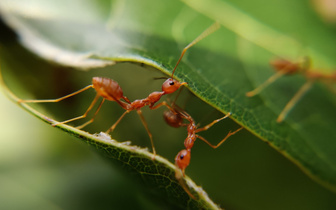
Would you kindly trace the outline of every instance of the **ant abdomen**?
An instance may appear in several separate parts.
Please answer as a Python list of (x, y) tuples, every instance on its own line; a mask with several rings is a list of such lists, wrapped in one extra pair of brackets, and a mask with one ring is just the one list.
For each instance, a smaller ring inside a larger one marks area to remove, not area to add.
[(163, 116), (164, 118), (164, 119), (169, 126), (177, 128), (182, 126), (183, 124), (183, 117), (182, 119), (181, 115), (173, 113), (173, 112), (169, 110), (168, 112), (168, 110), (166, 111), (165, 111)]
[(98, 94), (108, 100), (112, 101), (116, 101), (121, 99), (124, 98), (122, 89), (117, 82), (111, 79), (102, 77), (93, 77), (92, 81), (93, 87), (97, 92)]

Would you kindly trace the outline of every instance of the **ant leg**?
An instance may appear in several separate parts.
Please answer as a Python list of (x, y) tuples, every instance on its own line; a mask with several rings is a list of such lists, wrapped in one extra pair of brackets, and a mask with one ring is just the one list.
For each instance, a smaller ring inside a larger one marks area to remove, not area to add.
[(172, 74), (172, 78), (177, 67), (184, 55), (187, 50), (194, 45), (203, 39), (207, 36), (219, 29), (220, 25), (218, 22), (216, 22), (213, 24), (208, 28), (204, 31), (189, 44), (184, 48), (177, 63), (174, 68)]
[[(165, 102), (167, 101), (164, 101), (160, 103), (153, 107), (150, 107), (150, 109), (156, 109), (162, 106), (166, 106), (174, 115), (179, 115), (184, 117), (181, 117), (189, 121), (190, 123), (192, 119), (191, 119), (190, 115), (186, 113), (183, 109), (178, 106), (174, 104), (173, 103), (174, 108), (173, 108), (169, 105)], [(188, 124), (183, 124), (183, 123), (178, 126), (188, 126)], [(171, 124), (167, 122), (170, 126), (172, 126)], [(176, 110), (179, 109), (181, 110)], [(170, 116), (170, 113), (169, 114)]]
[(257, 95), (259, 93), (270, 84), (272, 83), (279, 78), (285, 74), (284, 72), (280, 71), (277, 72), (269, 78), (263, 83), (253, 90), (246, 93), (246, 96), (251, 97)]
[(156, 151), (154, 145), (152, 135), (150, 131), (143, 115), (142, 116), (142, 111), (139, 109), (137, 109), (137, 112), (147, 132), (149, 136), (151, 143), (152, 147), (153, 155), (152, 159), (154, 160), (156, 155)]
[(198, 135), (195, 136), (200, 139), (206, 143), (211, 147), (215, 149), (217, 148), (231, 136), (235, 134), (244, 128), (242, 127), (233, 132), (230, 131), (223, 140), (220, 141), (217, 145), (213, 145), (203, 137)]
[(200, 128), (196, 130), (195, 129), (195, 133), (196, 133), (207, 130), (215, 124), (220, 121), (230, 116), (231, 114), (231, 112), (230, 112), (223, 117), (215, 120), (202, 128)]
[(21, 103), (39, 103), (58, 102), (65, 99), (80, 93), (90, 88), (94, 88), (93, 87), (92, 83), (91, 85), (89, 85), (77, 91), (62, 97), (55, 99), (46, 99), (38, 100), (40, 99), (34, 100), (27, 100), (19, 99), (18, 102)]
[(90, 110), (91, 110), (99, 98), (101, 96), (97, 94), (94, 99), (91, 103), (90, 105), (84, 114), (78, 117), (72, 118), (70, 119), (65, 121), (59, 122), (52, 124), (52, 126), (61, 125), (59, 124), (64, 124), (80, 119), (85, 118)]
[(131, 103), (129, 99), (125, 96), (121, 97), (128, 103), (130, 104)]
[(168, 105), (166, 101), (164, 101), (154, 106), (149, 106), (149, 108), (153, 110), (158, 108), (162, 106), (165, 106), (171, 111), (175, 114), (176, 114), (176, 111), (169, 105)]
[(126, 114), (130, 112), (130, 110), (126, 110), (119, 118), (106, 132), (107, 133), (113, 132), (115, 128), (123, 118)]
[(179, 90), (174, 99), (172, 103), (171, 102), (172, 106), (175, 106), (177, 99), (181, 93), (183, 89), (184, 86), (183, 85), (180, 89), (179, 87)]
[(277, 119), (278, 124), (279, 123), (282, 122), (290, 111), (294, 106), (302, 97), (311, 87), (313, 83), (313, 81), (307, 81), (299, 90), (293, 97), (286, 105), (284, 109), (282, 110)]
[[(192, 199), (196, 200), (195, 196), (191, 193), (187, 185), (186, 181), (182, 179), (183, 178), (178, 176), (178, 174), (176, 177), (179, 182), (181, 186), (184, 190)], [(181, 170), (177, 168), (176, 170), (177, 170)], [(180, 173), (177, 171), (176, 171), (176, 173)]]
[[(190, 120), (190, 115), (186, 113), (183, 109), (178, 106), (174, 104), (174, 108), (173, 108), (169, 105), (168, 105), (166, 101), (164, 101), (154, 106), (148, 108), (152, 109), (156, 109), (162, 106), (166, 106), (173, 114), (178, 115), (182, 115), (184, 119), (188, 120), (189, 122)], [(180, 126), (188, 126), (183, 124), (183, 125)], [(178, 109), (180, 110), (177, 110)]]
[(85, 123), (81, 125), (76, 127), (77, 129), (81, 129), (83, 128), (94, 121), (95, 118), (101, 107), (105, 100), (105, 98), (103, 98), (103, 99), (100, 103), (93, 116), (90, 120)]

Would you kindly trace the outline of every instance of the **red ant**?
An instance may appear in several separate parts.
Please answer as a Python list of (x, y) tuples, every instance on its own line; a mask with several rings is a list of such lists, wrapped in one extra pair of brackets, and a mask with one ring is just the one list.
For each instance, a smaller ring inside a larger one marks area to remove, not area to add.
[(85, 87), (75, 92), (57, 99), (37, 100), (19, 100), (19, 103), (35, 103), (54, 102), (58, 102), (65, 99), (80, 93), (90, 88), (94, 88), (96, 91), (96, 95), (95, 97), (86, 111), (83, 115), (65, 121), (52, 124), (54, 126), (71, 122), (80, 119), (85, 118), (90, 111), (101, 96), (103, 98), (93, 116), (90, 120), (76, 128), (80, 129), (93, 122), (96, 115), (100, 109), (102, 105), (105, 100), (113, 101), (117, 102), (120, 106), (126, 110), (119, 118), (107, 131), (107, 133), (112, 132), (125, 115), (133, 110), (136, 110), (150, 138), (153, 153), (155, 158), (156, 153), (153, 142), (152, 135), (142, 114), (141, 108), (148, 105), (150, 109), (156, 109), (163, 105), (169, 107), (165, 101), (155, 105), (160, 99), (163, 95), (170, 94), (174, 92), (179, 89), (183, 85), (187, 85), (186, 81), (181, 83), (173, 78), (174, 73), (177, 67), (185, 53), (188, 49), (203, 39), (207, 36), (215, 31), (219, 28), (219, 24), (215, 23), (207, 29), (194, 40), (184, 48), (177, 63), (176, 64), (172, 72), (171, 77), (166, 80), (162, 85), (162, 91), (156, 91), (149, 94), (149, 96), (143, 99), (139, 99), (132, 102), (124, 95), (122, 90), (118, 83), (112, 79), (100, 77), (93, 77), (92, 84)]
[(336, 72), (328, 74), (310, 70), (310, 65), (311, 61), (310, 61), (309, 57), (304, 57), (304, 59), (300, 62), (295, 63), (288, 60), (282, 59), (276, 59), (271, 61), (270, 64), (276, 71), (276, 73), (252, 91), (246, 93), (246, 96), (250, 97), (254, 96), (262, 91), (266, 87), (282, 76), (285, 75), (302, 74), (307, 80), (292, 98), (286, 105), (279, 115), (277, 119), (279, 123), (283, 121), (294, 106), (302, 97), (312, 86), (314, 82), (319, 81), (327, 85), (330, 89), (330, 90), (336, 94), (336, 89), (332, 88), (332, 84), (336, 82)]
[[(190, 192), (183, 182), (182, 182), (181, 178), (185, 176), (185, 168), (189, 165), (191, 157), (191, 150), (197, 138), (203, 141), (211, 147), (215, 149), (219, 147), (223, 143), (231, 136), (239, 131), (244, 128), (242, 127), (233, 132), (230, 131), (217, 145), (213, 145), (203, 137), (196, 133), (207, 130), (215, 124), (220, 121), (230, 116), (231, 112), (221, 118), (215, 120), (202, 128), (198, 128), (194, 120), (188, 113), (177, 106), (173, 104), (171, 108), (174, 108), (164, 112), (164, 118), (168, 125), (175, 127), (183, 127), (181, 126), (187, 127), (187, 131), (188, 133), (187, 137), (184, 142), (185, 148), (179, 152), (175, 158), (175, 162), (176, 168), (175, 175), (181, 184), (184, 189), (191, 197), (195, 199), (195, 198)], [(188, 120), (188, 122), (186, 125), (183, 121)]]

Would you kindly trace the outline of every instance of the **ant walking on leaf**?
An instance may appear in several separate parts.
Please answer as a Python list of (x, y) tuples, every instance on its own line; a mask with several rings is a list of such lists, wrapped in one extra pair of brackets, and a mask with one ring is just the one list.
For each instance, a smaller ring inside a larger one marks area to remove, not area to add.
[(174, 79), (173, 77), (176, 69), (184, 55), (187, 50), (201, 40), (218, 29), (220, 25), (218, 23), (214, 23), (202, 33), (194, 40), (184, 48), (173, 70), (171, 75), (162, 85), (162, 91), (156, 91), (149, 94), (147, 98), (135, 100), (131, 102), (123, 93), (122, 89), (117, 82), (111, 79), (102, 77), (93, 77), (91, 84), (75, 92), (62, 97), (56, 99), (36, 100), (19, 100), (18, 103), (51, 103), (58, 102), (78, 94), (91, 88), (95, 89), (96, 95), (92, 102), (83, 115), (60, 122), (52, 124), (54, 126), (71, 122), (80, 119), (85, 118), (92, 109), (97, 102), (100, 97), (103, 98), (91, 119), (85, 123), (76, 128), (81, 129), (92, 122), (93, 122), (102, 105), (105, 100), (114, 101), (118, 103), (125, 111), (119, 118), (106, 132), (107, 133), (113, 132), (113, 131), (126, 114), (134, 110), (136, 110), (149, 136), (151, 143), (154, 156), (155, 158), (156, 153), (151, 133), (145, 120), (142, 114), (141, 108), (148, 105), (150, 109), (156, 109), (162, 106), (170, 108), (165, 101), (160, 103), (156, 104), (161, 98), (164, 95), (173, 93), (177, 90), (182, 86), (188, 84), (185, 82), (180, 82)]
[[(233, 132), (230, 131), (216, 146), (212, 144), (202, 136), (198, 135), (199, 132), (208, 130), (210, 128), (215, 124), (231, 115), (231, 112), (222, 117), (213, 121), (207, 125), (199, 129), (198, 126), (195, 122), (193, 118), (185, 111), (181, 108), (174, 104), (170, 107), (174, 108), (164, 112), (164, 118), (167, 124), (173, 127), (187, 127), (187, 137), (184, 142), (185, 149), (180, 151), (175, 158), (175, 163), (176, 167), (175, 176), (176, 178), (184, 189), (191, 197), (195, 199), (195, 198), (191, 193), (181, 178), (185, 176), (185, 170), (190, 163), (191, 155), (191, 150), (194, 145), (195, 139), (200, 139), (211, 147), (215, 149), (225, 142), (229, 137), (235, 134), (244, 127), (238, 129)], [(188, 123), (184, 123), (185, 120)]]
[(321, 73), (315, 70), (310, 69), (311, 61), (309, 57), (304, 57), (302, 61), (296, 63), (288, 60), (282, 59), (276, 59), (271, 61), (270, 65), (275, 69), (276, 73), (252, 91), (246, 93), (246, 96), (251, 97), (255, 96), (259, 93), (269, 85), (281, 77), (285, 75), (302, 74), (307, 80), (292, 98), (286, 105), (277, 118), (277, 122), (282, 122), (293, 108), (304, 95), (312, 86), (315, 82), (319, 81), (325, 84), (332, 92), (336, 94), (336, 89), (332, 85), (336, 83), (336, 72), (332, 73)]

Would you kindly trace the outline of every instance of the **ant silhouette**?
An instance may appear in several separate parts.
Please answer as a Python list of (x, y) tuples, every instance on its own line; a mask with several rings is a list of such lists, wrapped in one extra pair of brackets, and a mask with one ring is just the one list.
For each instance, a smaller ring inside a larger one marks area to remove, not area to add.
[(332, 73), (322, 73), (314, 71), (310, 68), (311, 64), (311, 61), (309, 57), (305, 57), (299, 62), (292, 62), (288, 60), (284, 59), (276, 59), (271, 61), (270, 64), (276, 71), (274, 75), (269, 78), (263, 83), (253, 90), (246, 93), (246, 96), (251, 97), (256, 95), (269, 85), (281, 77), (285, 75), (302, 74), (307, 80), (292, 98), (286, 105), (279, 115), (277, 119), (278, 123), (282, 122), (293, 108), (304, 95), (312, 86), (317, 81), (324, 83), (330, 90), (336, 94), (336, 89), (332, 86), (336, 81), (336, 72)]
[(162, 106), (170, 108), (165, 101), (158, 104), (156, 104), (164, 95), (173, 93), (177, 90), (182, 86), (188, 84), (185, 82), (179, 82), (173, 78), (175, 71), (186, 51), (191, 47), (218, 29), (221, 26), (217, 23), (214, 23), (202, 33), (194, 40), (184, 48), (173, 70), (171, 75), (162, 85), (162, 91), (156, 91), (149, 94), (147, 98), (135, 100), (132, 102), (124, 95), (122, 89), (117, 82), (111, 79), (102, 77), (93, 77), (91, 84), (75, 92), (62, 97), (56, 99), (36, 100), (19, 100), (18, 103), (51, 103), (58, 102), (78, 94), (82, 92), (91, 88), (95, 89), (96, 95), (92, 102), (83, 115), (60, 122), (51, 125), (54, 126), (71, 122), (80, 119), (85, 118), (89, 112), (94, 106), (97, 102), (100, 97), (103, 98), (93, 116), (90, 120), (76, 128), (81, 129), (94, 121), (95, 117), (99, 111), (102, 105), (105, 100), (114, 101), (118, 103), (122, 108), (126, 110), (119, 118), (106, 132), (107, 133), (113, 132), (115, 128), (123, 118), (125, 115), (134, 110), (136, 110), (149, 136), (151, 143), (154, 156), (155, 158), (156, 153), (151, 133), (146, 122), (141, 110), (142, 107), (147, 106), (151, 109), (156, 109)]
[[(175, 157), (175, 167), (176, 165), (175, 176), (176, 178), (184, 189), (191, 197), (195, 199), (195, 198), (191, 193), (187, 187), (182, 180), (185, 175), (185, 170), (190, 163), (191, 155), (191, 150), (194, 145), (194, 142), (198, 139), (202, 140), (208, 145), (214, 149), (218, 148), (222, 144), (231, 136), (235, 134), (243, 128), (242, 127), (233, 132), (230, 131), (217, 145), (213, 145), (207, 140), (203, 137), (197, 134), (202, 131), (205, 131), (212, 127), (215, 124), (231, 115), (231, 112), (222, 117), (213, 121), (207, 125), (199, 129), (198, 126), (195, 122), (193, 118), (185, 111), (181, 108), (174, 104), (170, 107), (173, 109), (166, 110), (164, 113), (164, 118), (167, 124), (171, 126), (176, 128), (181, 127), (187, 127), (187, 133), (188, 131), (187, 137), (184, 142), (185, 149), (181, 150)], [(188, 123), (184, 123), (185, 119)]]

